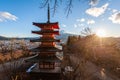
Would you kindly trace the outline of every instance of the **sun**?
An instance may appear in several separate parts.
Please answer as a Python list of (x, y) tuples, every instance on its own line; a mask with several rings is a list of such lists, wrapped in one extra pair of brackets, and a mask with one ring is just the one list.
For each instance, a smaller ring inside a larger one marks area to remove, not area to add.
[(96, 31), (96, 35), (99, 37), (105, 37), (106, 35), (106, 31), (103, 29), (99, 29)]

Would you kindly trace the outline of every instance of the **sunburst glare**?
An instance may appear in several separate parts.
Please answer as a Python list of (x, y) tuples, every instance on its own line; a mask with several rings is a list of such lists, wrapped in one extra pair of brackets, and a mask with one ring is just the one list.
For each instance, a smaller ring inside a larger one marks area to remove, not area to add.
[(99, 29), (96, 31), (96, 35), (99, 37), (106, 37), (106, 31), (103, 29)]

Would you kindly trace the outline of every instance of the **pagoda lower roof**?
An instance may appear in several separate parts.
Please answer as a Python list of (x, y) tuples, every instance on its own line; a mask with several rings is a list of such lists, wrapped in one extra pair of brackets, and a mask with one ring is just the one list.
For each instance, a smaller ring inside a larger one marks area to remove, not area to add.
[(32, 42), (60, 42), (60, 39), (51, 39), (47, 38), (49, 39), (45, 39), (39, 38), (41, 39), (34, 39), (29, 41)]
[(33, 49), (30, 50), (33, 52), (59, 52), (63, 51), (55, 47), (45, 47), (41, 46)]
[(39, 23), (33, 22), (33, 26), (34, 25), (41, 28), (47, 27), (51, 27), (55, 29), (59, 29), (58, 22), (50, 23)]
[(59, 72), (54, 72), (53, 74), (53, 71), (49, 70), (51, 71), (51, 73), (47, 71), (50, 71), (48, 70), (45, 72), (43, 72), (37, 68), (36, 68), (34, 69), (30, 72), (29, 72), (28, 76), (29, 74), (31, 79), (32, 77), (32, 80), (62, 80), (61, 74), (62, 72), (61, 73), (61, 68), (59, 69), (55, 69), (54, 71), (58, 71), (59, 70)]
[(40, 57), (39, 55), (25, 60), (27, 62), (37, 63), (38, 62), (61, 62), (61, 60), (55, 56), (53, 57), (55, 58), (46, 58)]
[(47, 30), (43, 31), (32, 31), (32, 33), (39, 34), (54, 34), (59, 35), (59, 31), (50, 30)]

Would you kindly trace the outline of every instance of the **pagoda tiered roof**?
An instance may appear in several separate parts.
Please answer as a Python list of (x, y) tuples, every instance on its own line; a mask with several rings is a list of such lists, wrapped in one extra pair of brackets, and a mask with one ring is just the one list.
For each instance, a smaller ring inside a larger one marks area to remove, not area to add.
[(61, 60), (54, 55), (54, 58), (50, 58), (46, 57), (47, 58), (43, 57), (40, 57), (39, 55), (37, 56), (33, 57), (35, 58), (27, 59), (26, 62), (31, 62), (35, 63), (40, 62), (61, 62)]
[(50, 23), (39, 23), (33, 22), (33, 26), (34, 25), (40, 28), (49, 27), (51, 27), (55, 29), (59, 29), (58, 22)]
[[(49, 72), (49, 73), (48, 72), (38, 72), (41, 71), (41, 70), (38, 69), (36, 66), (35, 69), (31, 71), (31, 73), (28, 73), (31, 74), (31, 76), (34, 76), (35, 77), (35, 79), (34, 78), (32, 80), (40, 80), (39, 77), (42, 78), (42, 80), (61, 80), (61, 71), (60, 70), (61, 68), (59, 67), (59, 68), (57, 68), (54, 70), (54, 73), (50, 70), (52, 73)], [(57, 71), (59, 71), (58, 73)], [(37, 77), (38, 79), (36, 79)], [(43, 71), (43, 70), (42, 70)], [(56, 72), (55, 71), (56, 71)]]
[(35, 39), (29, 41), (31, 42), (60, 42), (60, 39), (49, 39), (39, 38), (41, 39)]
[[(31, 32), (39, 35), (43, 35), (39, 37), (41, 38), (30, 40), (30, 42), (39, 42), (39, 46), (36, 48), (31, 49), (31, 53), (32, 52), (38, 54), (24, 61), (29, 62), (35, 63), (34, 65), (29, 68), (26, 72), (29, 72), (31, 78), (32, 76), (32, 79), (30, 80), (50, 80), (48, 79), (53, 80), (60, 80), (61, 73), (61, 69), (60, 64), (61, 66), (61, 60), (58, 54), (56, 53), (61, 53), (62, 51), (62, 50), (59, 46), (55, 46), (58, 44), (55, 42), (60, 42), (60, 39), (55, 39), (55, 36), (58, 35), (59, 35), (59, 27), (58, 22), (51, 23), (50, 20), (49, 5), (48, 6), (48, 21), (45, 23), (41, 23), (33, 22), (33, 25), (38, 26), (36, 27), (42, 28), (38, 31), (33, 31)], [(34, 77), (36, 78), (33, 78)]]
[(42, 30), (40, 31), (32, 31), (32, 33), (39, 34), (43, 34), (41, 35), (46, 34), (54, 34), (59, 35), (59, 31), (49, 30)]

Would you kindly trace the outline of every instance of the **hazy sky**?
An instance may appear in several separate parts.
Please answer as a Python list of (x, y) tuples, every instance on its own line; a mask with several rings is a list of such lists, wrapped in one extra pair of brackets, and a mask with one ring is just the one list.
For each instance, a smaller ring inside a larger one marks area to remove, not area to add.
[[(66, 16), (67, 14), (65, 13), (66, 3), (61, 3), (58, 7), (56, 12), (54, 16), (52, 15), (53, 13), (53, 9), (51, 8), (51, 22), (55, 22), (57, 21), (59, 22), (60, 30), (64, 30), (66, 32), (76, 34), (80, 34), (81, 30), (82, 30), (86, 27), (89, 27), (95, 32), (100, 29), (102, 29), (106, 31), (106, 36), (113, 36), (117, 37), (120, 36), (120, 0), (84, 0), (78, 1), (80, 0), (73, 0), (76, 2), (73, 2), (72, 12), (67, 18)], [(38, 30), (38, 28), (32, 25), (32, 22), (46, 22), (47, 20), (47, 7), (46, 7), (42, 9), (39, 8), (42, 0), (0, 0), (0, 34), (1, 36), (16, 37), (25, 37), (36, 36), (35, 34), (31, 34), (31, 30)], [(52, 8), (52, 5), (51, 6)]]

